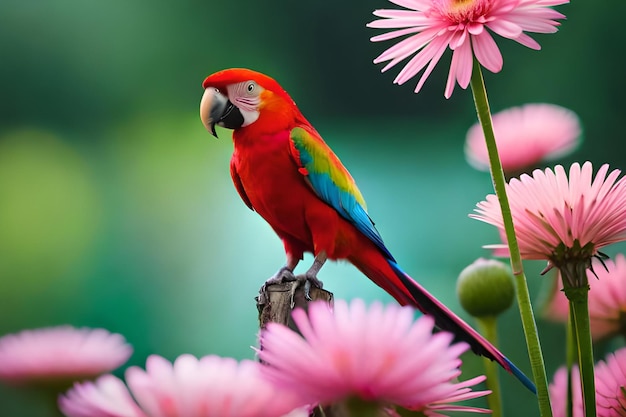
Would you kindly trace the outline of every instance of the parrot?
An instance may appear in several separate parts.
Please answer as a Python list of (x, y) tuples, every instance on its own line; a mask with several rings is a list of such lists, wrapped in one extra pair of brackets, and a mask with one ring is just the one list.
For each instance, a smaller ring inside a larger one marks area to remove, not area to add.
[(353, 178), (335, 154), (301, 112), (292, 98), (276, 80), (265, 74), (247, 68), (230, 68), (213, 73), (204, 80), (202, 86), (204, 90), (200, 104), (200, 118), (205, 128), (217, 138), (215, 125), (231, 130), (234, 147), (230, 165), (230, 173), (236, 190), (247, 207), (256, 212), (267, 222), (282, 241), (286, 256), (286, 264), (267, 281), (295, 280), (293, 272), (305, 252), (314, 255), (313, 265), (303, 275), (315, 285), (322, 285), (316, 275), (327, 260), (347, 260), (401, 304), (412, 306), (424, 314), (432, 316), (438, 328), (453, 333), (456, 340), (466, 341), (475, 353), (493, 360), (515, 376), (531, 391), (537, 393), (532, 381), (494, 346), (401, 269), (383, 241), (366, 209), (366, 203)]

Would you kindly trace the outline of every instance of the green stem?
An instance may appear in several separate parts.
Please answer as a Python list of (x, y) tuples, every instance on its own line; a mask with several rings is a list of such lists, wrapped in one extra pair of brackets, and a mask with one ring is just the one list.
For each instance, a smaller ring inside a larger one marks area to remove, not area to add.
[[(488, 406), (492, 411), (492, 417), (502, 417), (502, 405), (500, 385), (497, 364), (493, 361), (483, 356), (483, 363), (485, 370), (487, 388), (493, 392), (487, 397)], [(496, 316), (484, 316), (476, 318), (479, 332), (490, 342), (497, 347), (498, 342)]]
[(513, 225), (513, 221), (506, 191), (506, 182), (498, 154), (487, 95), (479, 62), (474, 58), (474, 62), (471, 80), (471, 85), (478, 117), (483, 129), (489, 156), (490, 167), (494, 188), (500, 204), (507, 241), (509, 246), (511, 267), (515, 277), (517, 292), (517, 298), (531, 366), (534, 379), (536, 385), (539, 409), (541, 417), (551, 417), (552, 413), (549, 396), (547, 379), (543, 357), (525, 275), (524, 276), (522, 261)]
[(567, 379), (567, 417), (573, 417), (573, 393), (572, 374), (573, 364), (578, 364), (577, 357), (577, 341), (576, 330), (574, 326), (573, 313), (572, 305), (569, 303), (569, 312), (568, 321), (566, 329), (566, 357)]
[[(577, 342), (579, 367), (580, 371), (584, 408), (586, 417), (596, 417), (596, 412), (594, 366), (593, 352), (588, 306), (588, 297), (589, 286), (578, 288), (565, 289), (569, 299), (574, 323)], [(575, 291), (574, 297), (569, 295)]]

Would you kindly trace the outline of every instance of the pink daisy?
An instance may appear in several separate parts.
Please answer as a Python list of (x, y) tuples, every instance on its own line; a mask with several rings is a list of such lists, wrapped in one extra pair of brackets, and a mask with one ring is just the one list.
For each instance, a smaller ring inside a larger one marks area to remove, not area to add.
[(452, 344), (453, 335), (444, 331), (432, 335), (434, 323), (430, 317), (424, 316), (414, 322), (413, 309), (393, 305), (384, 307), (378, 302), (367, 308), (362, 300), (355, 300), (349, 304), (339, 299), (332, 310), (325, 302), (310, 303), (308, 315), (302, 310), (295, 310), (292, 316), (303, 336), (282, 325), (271, 322), (261, 334), (261, 347), (259, 358), (270, 365), (263, 370), (279, 386), (286, 388), (297, 386), (300, 393), (311, 403), (328, 404), (354, 397), (383, 405), (396, 405), (424, 412), (427, 416), (440, 416), (442, 411), (462, 410), (483, 413), (489, 410), (461, 406), (451, 403), (487, 395), (489, 391), (472, 392), (471, 387), (484, 380), (483, 376), (460, 382), (454, 382), (460, 374), (460, 355), (469, 348), (465, 343)]
[[(554, 169), (534, 170), (532, 176), (524, 174), (518, 179), (512, 179), (506, 187), (517, 238), (522, 258), (540, 260), (545, 259), (549, 261), (549, 266), (556, 266), (563, 272), (562, 266), (576, 262), (589, 267), (593, 256), (597, 256), (600, 248), (626, 239), (626, 181), (623, 177), (618, 180), (621, 171), (615, 170), (609, 173), (609, 165), (602, 165), (593, 179), (592, 164), (587, 162), (581, 167), (577, 162), (570, 167), (569, 178), (564, 168), (558, 164)], [(495, 195), (488, 195), (485, 201), (480, 202), (471, 217), (492, 224), (502, 231), (504, 228), (500, 206)]]
[(600, 361), (596, 364), (595, 371), (596, 401), (597, 417), (613, 417), (626, 416), (626, 348), (622, 348), (613, 353), (608, 355), (605, 361)]
[[(114, 375), (104, 375), (94, 382), (79, 383), (58, 399), (60, 408), (69, 417), (273, 417), (280, 417), (291, 411), (301, 403), (291, 390), (280, 391), (261, 374), (260, 370), (263, 366), (256, 362), (246, 360), (239, 362), (233, 359), (210, 355), (198, 359), (185, 353), (172, 363), (157, 355), (148, 356), (145, 370), (135, 367), (128, 368), (125, 375), (128, 387)], [(306, 411), (295, 411), (291, 416), (307, 417)]]
[[(567, 371), (567, 367), (560, 367), (555, 374), (553, 381), (549, 387), (553, 417), (567, 417), (567, 388), (568, 384)], [(583, 401), (578, 367), (574, 366), (572, 370), (572, 381), (573, 417), (583, 417), (584, 415)]]
[(565, 16), (549, 7), (568, 3), (568, 0), (389, 0), (407, 10), (388, 9), (376, 10), (373, 15), (381, 18), (368, 24), (369, 28), (394, 29), (387, 33), (375, 36), (370, 40), (376, 42), (405, 37), (402, 41), (388, 49), (375, 59), (373, 63), (390, 62), (381, 70), (384, 72), (415, 53), (393, 82), (401, 85), (425, 69), (414, 91), (419, 91), (447, 48), (453, 51), (448, 79), (444, 94), (447, 99), (451, 96), (456, 82), (465, 90), (470, 82), (474, 55), (483, 67), (495, 73), (502, 69), (503, 61), (500, 51), (488, 29), (494, 33), (536, 50), (540, 49), (540, 45), (524, 32), (545, 33), (555, 33), (559, 24), (556, 19), (563, 19)]
[[(588, 271), (587, 274), (591, 289), (589, 293), (589, 309), (591, 333), (595, 342), (624, 332), (626, 328), (626, 257), (622, 254), (618, 254), (614, 261), (610, 260), (604, 261), (604, 265), (594, 264), (594, 272)], [(544, 313), (546, 317), (554, 321), (567, 322), (569, 311), (569, 303), (563, 292), (556, 290)]]
[[(626, 416), (626, 380), (626, 348), (622, 348), (613, 353), (608, 355), (604, 361), (600, 361), (595, 365), (596, 411), (598, 417), (622, 417)], [(567, 373), (566, 368), (562, 367), (556, 373), (553, 381), (550, 385), (550, 395), (554, 417), (565, 417), (567, 400)], [(582, 417), (584, 413), (578, 370), (575, 366), (572, 371), (573, 396), (573, 417)]]
[[(520, 173), (527, 168), (533, 168), (540, 162), (556, 159), (568, 153), (577, 145), (581, 130), (578, 118), (574, 112), (559, 106), (548, 104), (528, 104), (523, 106), (510, 108), (493, 115), (493, 125), (499, 154), (504, 171), (509, 174), (514, 173)], [(465, 152), (468, 162), (477, 169), (489, 171), (489, 160), (483, 130), (478, 123), (470, 128), (466, 137)]]
[(77, 380), (90, 379), (119, 367), (126, 362), (132, 353), (132, 348), (120, 334), (113, 334), (103, 329), (76, 328), (69, 326), (62, 326), (33, 330), (26, 330), (0, 338), (0, 379), (11, 383), (22, 384), (69, 384)]

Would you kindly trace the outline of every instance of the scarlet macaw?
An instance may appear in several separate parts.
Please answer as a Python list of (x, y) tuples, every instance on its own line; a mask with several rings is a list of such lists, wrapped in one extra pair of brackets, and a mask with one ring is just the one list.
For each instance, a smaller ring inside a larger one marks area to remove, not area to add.
[(318, 133), (302, 114), (291, 97), (273, 78), (248, 69), (234, 68), (220, 71), (208, 76), (203, 83), (205, 91), (201, 101), (200, 114), (204, 126), (216, 137), (215, 124), (233, 130), (234, 151), (230, 165), (231, 175), (235, 186), (245, 204), (264, 218), (283, 241), (287, 259), (286, 264), (270, 280), (294, 279), (293, 271), (305, 252), (312, 252), (316, 258), (305, 276), (315, 282), (317, 273), (327, 259), (346, 259), (403, 305), (410, 305), (434, 317), (438, 327), (451, 332), (460, 340), (467, 342), (474, 352), (496, 361), (535, 393), (535, 386), (520, 370), (490, 343), (404, 272), (384, 244), (366, 210), (365, 202), (353, 178)]

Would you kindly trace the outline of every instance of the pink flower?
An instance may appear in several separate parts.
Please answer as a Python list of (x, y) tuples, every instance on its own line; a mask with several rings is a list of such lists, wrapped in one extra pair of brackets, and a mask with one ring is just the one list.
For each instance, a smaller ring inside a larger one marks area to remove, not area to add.
[(393, 82), (401, 85), (425, 69), (414, 91), (419, 92), (428, 77), (448, 47), (453, 51), (450, 69), (444, 96), (448, 99), (452, 94), (456, 81), (464, 90), (470, 82), (474, 55), (483, 67), (495, 73), (502, 69), (503, 61), (500, 51), (488, 29), (492, 32), (536, 50), (540, 49), (540, 45), (524, 32), (545, 33), (555, 33), (559, 24), (556, 20), (566, 16), (548, 7), (568, 3), (568, 0), (389, 0), (395, 4), (408, 10), (387, 9), (375, 10), (374, 15), (381, 18), (368, 24), (369, 28), (394, 29), (393, 31), (370, 38), (375, 42), (405, 37), (406, 38), (388, 49), (375, 59), (374, 63), (390, 61), (382, 70), (384, 72), (415, 53)]
[[(69, 417), (275, 417), (279, 417), (291, 411), (301, 402), (291, 391), (280, 391), (262, 376), (260, 370), (263, 366), (256, 362), (244, 360), (239, 363), (233, 359), (210, 355), (199, 359), (186, 354), (177, 358), (173, 364), (156, 354), (148, 357), (145, 371), (137, 367), (128, 368), (125, 375), (128, 387), (114, 375), (104, 375), (94, 382), (79, 383), (59, 399), (59, 407)], [(305, 412), (300, 412), (300, 416), (307, 416)]]
[[(566, 154), (576, 146), (581, 132), (579, 121), (575, 113), (565, 108), (549, 104), (528, 104), (521, 107), (513, 107), (495, 114), (492, 120), (499, 154), (504, 172), (514, 173), (535, 167), (539, 162), (555, 159)], [(465, 150), (466, 158), (471, 165), (480, 170), (489, 171), (488, 155), (482, 127), (477, 123), (469, 129), (466, 139)]]
[[(626, 384), (626, 348), (622, 348), (611, 354), (603, 361), (599, 361), (594, 367), (596, 394), (596, 409), (597, 417), (615, 417), (626, 416), (626, 392), (624, 388)], [(565, 366), (557, 371), (550, 386), (550, 395), (554, 417), (565, 417), (567, 400), (567, 372)], [(577, 367), (572, 369), (573, 401), (573, 417), (582, 417), (584, 413), (579, 373)]]
[(426, 315), (413, 322), (414, 310), (394, 305), (384, 307), (376, 302), (368, 309), (362, 300), (354, 300), (351, 304), (338, 300), (333, 311), (324, 302), (310, 303), (308, 315), (302, 310), (295, 310), (292, 316), (303, 336), (280, 324), (270, 323), (261, 334), (260, 359), (270, 365), (263, 370), (279, 386), (286, 388), (297, 386), (299, 391), (309, 402), (327, 404), (354, 397), (367, 401), (396, 405), (424, 412), (427, 416), (439, 416), (441, 411), (460, 409), (473, 412), (489, 412), (486, 410), (460, 406), (451, 403), (486, 395), (490, 391), (472, 392), (471, 387), (485, 379), (481, 376), (462, 382), (453, 381), (460, 375), (460, 354), (469, 349), (465, 343), (452, 344), (453, 336), (445, 331), (432, 335), (433, 320)]
[[(518, 179), (512, 179), (506, 187), (517, 238), (522, 258), (539, 260), (546, 259), (553, 265), (559, 267), (574, 260), (589, 264), (600, 248), (626, 239), (626, 181), (623, 177), (618, 180), (621, 171), (617, 170), (608, 173), (609, 166), (605, 164), (598, 171), (594, 179), (592, 175), (592, 164), (588, 161), (581, 167), (577, 162), (571, 166), (569, 172), (569, 180), (564, 168), (558, 164), (554, 169), (534, 170), (532, 176), (524, 174)], [(500, 231), (504, 230), (500, 206), (495, 195), (488, 195), (485, 201), (480, 202), (471, 217), (496, 226)]]
[(626, 387), (626, 348), (622, 348), (611, 354), (607, 355), (606, 361), (600, 361), (596, 364), (595, 371), (596, 401), (597, 417), (611, 417), (626, 416), (626, 393), (623, 388)]
[[(567, 388), (568, 384), (567, 377), (567, 367), (560, 367), (555, 374), (553, 381), (549, 387), (553, 417), (567, 417)], [(572, 370), (572, 383), (573, 417), (583, 417), (584, 413), (583, 402), (579, 371), (577, 366), (574, 366)]]
[(33, 330), (27, 330), (0, 338), (0, 379), (12, 383), (23, 384), (70, 383), (77, 380), (94, 378), (103, 373), (111, 371), (126, 362), (132, 353), (132, 349), (120, 334), (113, 334), (103, 329), (72, 328), (71, 325)]
[[(619, 254), (615, 257), (615, 261), (609, 260), (604, 261), (606, 268), (598, 262), (594, 262), (594, 272), (590, 271), (587, 272), (590, 288), (588, 297), (591, 333), (595, 342), (621, 333), (626, 326), (626, 258), (623, 254)], [(555, 286), (556, 290), (544, 313), (547, 318), (560, 322), (567, 322), (569, 311), (569, 303), (562, 291)]]

